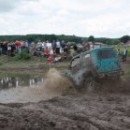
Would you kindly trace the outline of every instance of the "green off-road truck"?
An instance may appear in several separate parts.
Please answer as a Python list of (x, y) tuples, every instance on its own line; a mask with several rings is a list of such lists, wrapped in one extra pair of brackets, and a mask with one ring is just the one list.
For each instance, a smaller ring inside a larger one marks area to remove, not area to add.
[(106, 81), (109, 79), (117, 80), (121, 78), (119, 77), (124, 73), (121, 67), (121, 64), (118, 56), (115, 50), (112, 48), (104, 47), (106, 48), (99, 48), (88, 51), (83, 52), (73, 57), (70, 63), (68, 77), (72, 80), (76, 87), (80, 88), (85, 86), (94, 87), (102, 81)]

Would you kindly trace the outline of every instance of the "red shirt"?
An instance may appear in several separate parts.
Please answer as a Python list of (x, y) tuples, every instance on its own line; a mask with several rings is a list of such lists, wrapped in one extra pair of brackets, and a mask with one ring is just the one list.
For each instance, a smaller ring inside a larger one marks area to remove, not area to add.
[(47, 48), (44, 52), (45, 55), (49, 55), (50, 53), (50, 52)]
[(17, 49), (18, 48), (22, 47), (21, 46), (21, 42), (16, 42)]

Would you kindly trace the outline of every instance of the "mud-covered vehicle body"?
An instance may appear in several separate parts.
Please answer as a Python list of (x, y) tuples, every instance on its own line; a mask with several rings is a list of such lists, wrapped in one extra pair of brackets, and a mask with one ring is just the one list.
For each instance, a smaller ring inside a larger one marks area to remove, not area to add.
[(107, 80), (108, 79), (119, 79), (122, 74), (123, 76), (123, 70), (122, 70), (120, 61), (118, 56), (114, 48), (110, 48), (106, 47), (107, 48), (101, 48), (95, 49), (88, 51), (83, 52), (73, 57), (70, 64), (69, 69), (70, 67), (70, 77), (75, 84), (76, 86), (80, 86), (85, 84), (87, 85), (89, 84), (90, 86), (96, 82), (101, 80), (103, 79)]

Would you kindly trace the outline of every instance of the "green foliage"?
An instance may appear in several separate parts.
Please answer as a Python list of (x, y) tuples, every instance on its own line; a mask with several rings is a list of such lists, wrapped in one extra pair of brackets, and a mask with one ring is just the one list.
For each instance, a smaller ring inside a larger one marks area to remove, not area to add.
[(31, 55), (30, 52), (29, 54), (27, 50), (23, 50), (21, 53), (17, 53), (14, 58), (16, 60), (27, 60), (31, 59)]
[(120, 40), (121, 42), (126, 43), (130, 40), (130, 36), (126, 35), (120, 38)]
[(2, 35), (4, 36), (0, 36), (0, 41), (12, 41), (21, 40), (25, 40), (26, 39), (25, 36), (19, 35)]
[(128, 51), (128, 56), (130, 56), (130, 46), (118, 45), (116, 46), (115, 47), (116, 51), (118, 49), (120, 49), (120, 53), (123, 54), (123, 51), (126, 46)]
[(38, 42), (39, 40), (44, 41), (48, 41), (52, 42), (54, 40), (64, 40), (66, 42), (76, 42), (77, 43), (82, 42), (82, 38), (80, 37), (78, 37), (74, 35), (67, 35), (69, 36), (65, 35), (55, 35), (53, 34), (49, 35), (35, 34), (32, 34), (28, 35), (10, 35), (6, 36), (8, 35), (4, 36), (0, 36), (0, 41), (9, 41), (24, 40), (28, 40), (30, 42), (34, 41), (32, 42)]
[(88, 41), (94, 43), (95, 41), (95, 40), (94, 36), (89, 36), (88, 39)]
[(116, 45), (120, 43), (120, 40), (115, 38), (116, 39), (112, 38), (114, 39), (110, 38), (95, 38), (96, 43), (97, 42), (101, 42), (108, 45)]
[(92, 35), (88, 37), (80, 37), (73, 35), (63, 35), (65, 34), (60, 35), (50, 34), (51, 35), (45, 34), (47, 35), (43, 34), (31, 34), (27, 35), (6, 35), (0, 36), (0, 41), (9, 41), (24, 40), (28, 40), (30, 42), (38, 42), (39, 40), (44, 41), (48, 41), (52, 42), (53, 40), (57, 41), (55, 40), (60, 40), (60, 41), (64, 40), (65, 42), (69, 42), (82, 43), (83, 41), (86, 42), (90, 41), (91, 42), (101, 42), (105, 44), (112, 45), (116, 45), (120, 43), (121, 42), (126, 43), (129, 39), (130, 41), (130, 36), (126, 35), (122, 36), (124, 37), (118, 38), (96, 38), (93, 36)]

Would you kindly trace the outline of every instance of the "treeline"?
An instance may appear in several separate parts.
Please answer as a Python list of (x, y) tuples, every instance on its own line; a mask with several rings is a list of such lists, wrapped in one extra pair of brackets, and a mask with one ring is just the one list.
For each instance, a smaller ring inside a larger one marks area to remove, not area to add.
[(95, 42), (99, 42), (109, 45), (116, 45), (121, 43), (125, 43), (124, 44), (128, 42), (130, 40), (130, 36), (129, 35), (125, 35), (120, 38), (95, 38), (94, 36), (90, 36), (84, 40), (89, 41), (90, 41), (94, 43)]
[(53, 34), (49, 35), (35, 34), (32, 34), (28, 35), (10, 35), (0, 36), (0, 41), (9, 41), (24, 40), (28, 40), (30, 42), (34, 41), (32, 42), (38, 42), (39, 40), (42, 41), (48, 41), (52, 42), (54, 40), (60, 40), (60, 41), (64, 40), (65, 42), (69, 42), (67, 41), (72, 42), (81, 43), (83, 40), (83, 38), (73, 35), (68, 36), (66, 35), (55, 35)]
[(111, 45), (115, 44), (114, 45), (121, 43), (121, 42), (126, 43), (130, 40), (130, 36), (129, 35), (125, 35), (120, 38), (95, 38), (94, 36), (84, 37), (80, 37), (73, 35), (59, 35), (51, 34), (49, 35), (45, 34), (47, 35), (37, 34), (30, 34), (28, 35), (6, 35), (0, 36), (0, 42), (6, 41), (13, 42), (11, 41), (22, 40), (28, 40), (30, 42), (38, 42), (39, 40), (42, 41), (48, 41), (52, 42), (54, 40), (60, 40), (60, 41), (64, 40), (66, 42), (73, 42), (77, 43), (88, 42), (101, 42), (105, 44)]
[(95, 38), (96, 43), (97, 42), (99, 42), (109, 45), (116, 45), (120, 43), (121, 42), (119, 38)]
[(99, 42), (109, 45), (116, 45), (122, 43), (126, 44), (130, 39), (130, 36), (129, 35), (125, 35), (120, 38), (96, 38), (93, 36), (89, 36), (89, 37), (84, 39), (85, 42), (90, 41), (93, 43), (98, 42)]

